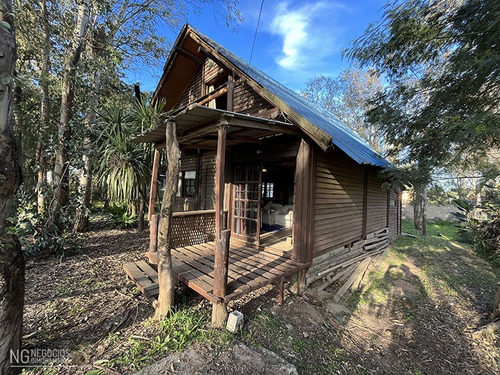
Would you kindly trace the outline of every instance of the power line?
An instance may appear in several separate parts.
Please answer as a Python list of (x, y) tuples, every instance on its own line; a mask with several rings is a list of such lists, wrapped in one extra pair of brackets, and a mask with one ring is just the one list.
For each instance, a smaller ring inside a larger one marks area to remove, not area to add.
[(257, 35), (260, 21), (263, 7), (264, 3), (264, 0), (262, 0), (260, 8), (259, 13), (258, 19), (255, 32), (253, 41), (251, 51), (250, 57), (248, 63), (250, 64), (252, 59)]

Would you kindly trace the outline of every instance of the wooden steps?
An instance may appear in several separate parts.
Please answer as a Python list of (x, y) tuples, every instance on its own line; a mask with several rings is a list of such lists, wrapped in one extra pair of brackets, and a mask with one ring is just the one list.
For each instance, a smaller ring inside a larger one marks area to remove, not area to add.
[(124, 264), (123, 268), (129, 277), (152, 303), (156, 301), (159, 293), (158, 288), (158, 273), (149, 265), (145, 261), (141, 260), (141, 261)]

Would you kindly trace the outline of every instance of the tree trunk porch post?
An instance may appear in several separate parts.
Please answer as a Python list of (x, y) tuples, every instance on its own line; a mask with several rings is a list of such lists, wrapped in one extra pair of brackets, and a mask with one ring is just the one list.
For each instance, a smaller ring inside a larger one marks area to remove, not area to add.
[[(226, 143), (227, 125), (220, 124), (217, 128), (218, 137), (217, 142), (216, 171), (215, 192), (215, 209), (216, 213), (215, 236), (216, 244), (215, 248), (214, 271), (214, 282), (213, 291), (216, 297), (223, 299), (226, 293), (228, 270), (228, 266), (230, 235), (230, 230), (223, 230), (224, 226), (224, 200), (226, 149)], [(223, 327), (227, 316), (227, 305), (222, 301), (213, 304), (212, 319), (212, 324), (219, 328)]]
[(150, 234), (150, 242), (149, 251), (147, 255), (152, 254), (156, 255), (157, 251), (158, 237), (158, 229), (159, 215), (154, 213), (157, 188), (158, 174), (160, 159), (160, 150), (155, 147), (154, 158), (153, 162), (150, 189), (149, 200), (148, 215)]

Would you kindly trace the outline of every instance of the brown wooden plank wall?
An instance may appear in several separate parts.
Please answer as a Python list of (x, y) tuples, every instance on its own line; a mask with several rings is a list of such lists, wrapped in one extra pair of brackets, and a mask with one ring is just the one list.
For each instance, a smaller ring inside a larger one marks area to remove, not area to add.
[(198, 152), (182, 152), (181, 155), (181, 171), (196, 171), (197, 167)]
[(204, 151), (201, 155), (200, 190), (199, 194), (200, 198), (200, 209), (207, 210), (214, 209), (215, 205), (215, 169), (216, 151)]
[(330, 154), (318, 152), (317, 159), (315, 195), (314, 236), (313, 256), (315, 257), (334, 249), (360, 239), (362, 235), (363, 223), (362, 217), (363, 213), (363, 192), (364, 180), (362, 167), (346, 156), (338, 152)]
[(258, 116), (258, 114), (267, 110), (274, 108), (275, 107), (255, 92), (246, 82), (235, 87), (234, 94), (234, 111), (237, 112), (255, 116)]
[(373, 168), (369, 168), (368, 171), (367, 205), (367, 234), (383, 228), (387, 226), (387, 191), (382, 190), (382, 181), (377, 176), (377, 170)]
[(205, 60), (204, 67), (204, 81), (205, 83), (209, 83), (222, 73), (224, 72), (225, 68), (220, 66), (212, 60), (208, 58)]
[(195, 99), (196, 99), (202, 96), (201, 90), (202, 84), (201, 86), (202, 74), (202, 69), (200, 68), (193, 77), (192, 81), (190, 83), (181, 96), (176, 106), (177, 108), (185, 106), (189, 104), (190, 95), (194, 95)]
[[(199, 209), (199, 202), (198, 198), (194, 197), (188, 197), (176, 196), (174, 202), (174, 212), (182, 212), (187, 210), (190, 211)], [(197, 171), (197, 165), (198, 153), (191, 151), (181, 151), (181, 171)]]

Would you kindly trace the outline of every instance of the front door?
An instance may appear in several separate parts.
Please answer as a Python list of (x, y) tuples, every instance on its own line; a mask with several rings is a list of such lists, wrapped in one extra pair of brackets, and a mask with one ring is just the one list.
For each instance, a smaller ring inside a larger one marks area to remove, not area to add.
[(234, 236), (249, 242), (259, 243), (261, 220), (261, 196), (262, 172), (259, 165), (236, 165), (234, 172), (234, 185), (233, 208), (233, 223), (232, 232)]

